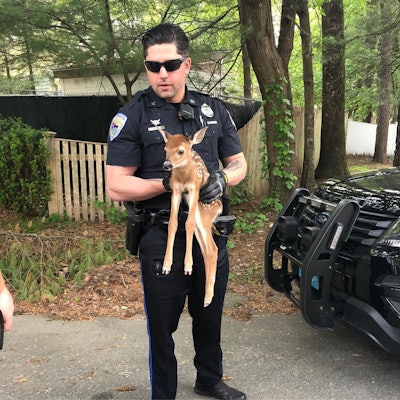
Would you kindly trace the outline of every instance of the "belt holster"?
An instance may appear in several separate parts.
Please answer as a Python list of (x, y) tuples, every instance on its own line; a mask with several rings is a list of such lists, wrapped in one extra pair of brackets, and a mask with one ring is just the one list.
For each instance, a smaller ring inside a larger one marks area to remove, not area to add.
[(124, 205), (128, 212), (127, 226), (126, 233), (126, 247), (131, 255), (137, 255), (139, 246), (140, 240), (144, 232), (145, 226), (145, 220), (146, 216), (143, 209), (139, 208), (136, 208), (134, 202), (124, 202)]
[(221, 215), (214, 221), (213, 226), (213, 233), (217, 235), (223, 236), (227, 236), (231, 234), (233, 231), (235, 223), (237, 219), (234, 215)]

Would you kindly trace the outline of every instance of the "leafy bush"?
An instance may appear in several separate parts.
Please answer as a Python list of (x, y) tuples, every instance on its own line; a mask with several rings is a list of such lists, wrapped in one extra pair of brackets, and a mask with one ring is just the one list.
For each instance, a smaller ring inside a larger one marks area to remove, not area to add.
[(244, 233), (251, 234), (264, 227), (264, 224), (268, 222), (269, 220), (265, 214), (256, 212), (247, 212), (243, 214), (240, 213), (237, 217), (237, 220), (235, 226), (235, 230), (240, 231)]
[(0, 206), (5, 209), (23, 213), (28, 215), (41, 216), (45, 214), (47, 210), (47, 206), (51, 193), (51, 182), (50, 173), (47, 169), (47, 163), (49, 155), (49, 151), (46, 146), (44, 134), (44, 130), (37, 130), (23, 123), (21, 119), (17, 118), (0, 119), (0, 186), (2, 189), (0, 192)]
[(231, 189), (230, 202), (231, 205), (235, 205), (240, 204), (252, 198), (253, 198), (251, 191), (249, 188), (248, 183), (250, 177), (248, 176), (237, 185), (230, 188)]

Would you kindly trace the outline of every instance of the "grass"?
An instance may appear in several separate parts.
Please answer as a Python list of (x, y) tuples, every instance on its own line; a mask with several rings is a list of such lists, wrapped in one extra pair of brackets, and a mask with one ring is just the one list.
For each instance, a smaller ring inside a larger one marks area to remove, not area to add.
[(45, 300), (51, 300), (62, 292), (67, 281), (79, 282), (83, 279), (86, 273), (97, 266), (111, 264), (127, 257), (127, 253), (123, 245), (116, 245), (115, 240), (103, 238), (86, 237), (82, 233), (82, 226), (81, 222), (63, 221), (53, 221), (42, 219), (31, 219), (15, 216), (9, 218), (1, 218), (1, 224), (2, 228), (0, 246), (0, 268), (18, 300), (40, 301)]
[(368, 166), (351, 166), (353, 167), (349, 167), (350, 173), (353, 174), (367, 172), (371, 170), (372, 169)]
[(367, 172), (373, 170), (385, 168), (389, 168), (393, 166), (393, 160), (391, 159), (386, 163), (378, 163), (372, 162), (372, 157), (370, 156), (367, 157), (363, 156), (355, 156), (349, 155), (347, 158), (348, 166), (351, 174)]

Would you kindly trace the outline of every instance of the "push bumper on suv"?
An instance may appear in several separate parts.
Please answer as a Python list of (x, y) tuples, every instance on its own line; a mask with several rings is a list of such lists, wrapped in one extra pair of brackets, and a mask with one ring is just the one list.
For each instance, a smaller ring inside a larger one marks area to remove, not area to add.
[[(372, 305), (353, 295), (350, 289), (338, 290), (338, 287), (349, 288), (354, 286), (354, 278), (338, 269), (338, 258), (343, 258), (342, 249), (351, 235), (358, 218), (363, 219), (360, 215), (360, 206), (356, 200), (342, 199), (337, 204), (324, 201), (313, 195), (306, 189), (301, 188), (296, 190), (282, 210), (270, 231), (265, 243), (265, 273), (268, 284), (274, 289), (285, 294), (300, 308), (304, 318), (312, 327), (323, 330), (333, 330), (333, 319), (339, 319), (366, 335), (386, 351), (400, 355), (400, 329), (392, 326), (385, 319)], [(318, 210), (312, 220), (307, 222), (307, 211), (311, 208)], [(391, 289), (400, 289), (400, 281), (396, 281)]]

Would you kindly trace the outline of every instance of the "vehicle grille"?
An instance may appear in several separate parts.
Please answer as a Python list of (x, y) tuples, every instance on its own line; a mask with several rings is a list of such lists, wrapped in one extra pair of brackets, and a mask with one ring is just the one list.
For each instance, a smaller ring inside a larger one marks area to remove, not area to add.
[[(351, 232), (348, 241), (342, 245), (341, 256), (352, 259), (360, 257), (366, 253), (374, 245), (376, 241), (384, 232), (396, 218), (395, 216), (377, 212), (366, 211), (361, 208), (360, 213)], [(300, 201), (306, 205), (299, 222), (300, 235), (305, 232), (311, 229), (319, 230), (327, 220), (337, 204), (323, 200), (312, 196), (306, 196)], [(302, 249), (305, 253), (308, 249)]]

